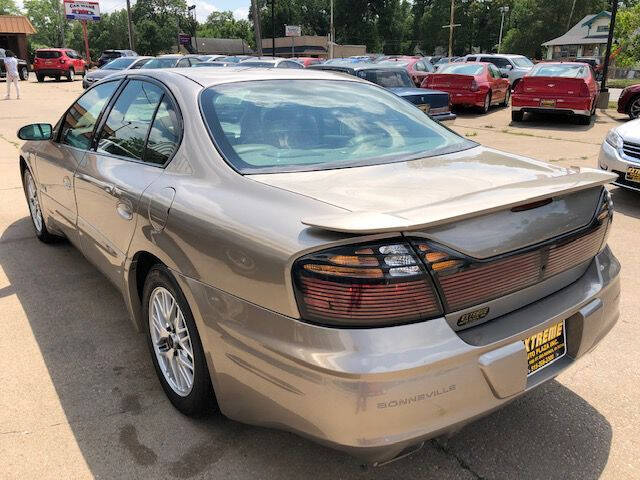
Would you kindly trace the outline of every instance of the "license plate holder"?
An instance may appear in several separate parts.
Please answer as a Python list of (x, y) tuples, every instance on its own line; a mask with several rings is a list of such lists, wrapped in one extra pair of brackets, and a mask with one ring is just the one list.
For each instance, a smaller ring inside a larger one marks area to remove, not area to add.
[(640, 183), (640, 167), (629, 166), (626, 171), (625, 178), (628, 181), (636, 183)]
[(527, 376), (532, 375), (561, 359), (567, 353), (565, 326), (564, 320), (552, 325), (524, 339), (524, 343), (527, 354)]
[(543, 107), (548, 107), (555, 108), (556, 106), (556, 100), (554, 99), (541, 99), (540, 102), (540, 106)]

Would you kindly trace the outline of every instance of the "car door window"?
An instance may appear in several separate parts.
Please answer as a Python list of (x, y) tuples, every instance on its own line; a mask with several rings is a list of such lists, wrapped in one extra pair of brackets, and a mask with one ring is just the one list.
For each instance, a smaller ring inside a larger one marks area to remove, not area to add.
[(180, 60), (179, 60), (176, 66), (179, 67), (190, 67), (190, 64), (188, 59), (182, 59)]
[(165, 94), (158, 108), (150, 131), (144, 156), (144, 162), (163, 165), (170, 159), (177, 149), (181, 135), (181, 125), (175, 108), (169, 97)]
[(468, 62), (475, 62), (477, 59), (478, 58), (474, 56), (472, 57), (467, 57), (466, 60)]
[(490, 64), (489, 66), (489, 70), (490, 70), (492, 76), (497, 79), (502, 77), (501, 73), (495, 66)]
[(102, 127), (97, 147), (97, 152), (111, 154), (138, 160), (142, 160), (147, 136), (154, 114), (162, 97), (163, 93), (161, 88), (151, 83), (138, 80), (133, 80), (128, 83), (119, 96)]
[(483, 57), (481, 61), (486, 62), (492, 63), (494, 65), (499, 68), (506, 68), (507, 65), (510, 65), (510, 63), (507, 59), (503, 58), (495, 57)]
[(87, 91), (67, 112), (61, 125), (59, 142), (76, 148), (85, 149), (89, 149), (92, 142), (93, 133), (98, 117), (117, 87), (120, 81), (110, 81), (112, 82), (103, 83)]

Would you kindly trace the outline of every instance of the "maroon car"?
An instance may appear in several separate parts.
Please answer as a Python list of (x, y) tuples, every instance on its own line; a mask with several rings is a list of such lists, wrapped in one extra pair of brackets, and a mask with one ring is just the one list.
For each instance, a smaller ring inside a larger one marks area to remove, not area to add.
[(640, 84), (636, 84), (628, 87), (623, 90), (618, 101), (618, 112), (626, 114), (632, 119), (640, 118)]

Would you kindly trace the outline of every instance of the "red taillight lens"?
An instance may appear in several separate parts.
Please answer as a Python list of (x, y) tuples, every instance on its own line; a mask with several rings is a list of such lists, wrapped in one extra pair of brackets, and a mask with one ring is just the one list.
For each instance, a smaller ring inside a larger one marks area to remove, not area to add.
[(587, 84), (583, 82), (580, 87), (580, 96), (586, 97), (590, 96), (589, 88), (588, 88)]
[(390, 242), (343, 246), (304, 256), (295, 262), (292, 271), (297, 302), (303, 319), (324, 325), (358, 327), (378, 327), (423, 320), (440, 315), (442, 311), (431, 280), (424, 266), (410, 246), (401, 240)]
[(475, 91), (474, 92), (479, 90), (479, 86), (477, 82), (474, 80), (472, 80), (471, 87), (471, 91)]
[(516, 83), (516, 85), (514, 89), (514, 93), (522, 93), (524, 90), (524, 79)]
[(65, 64), (66, 60), (63, 58), (62, 57), (59, 61), (60, 64)]

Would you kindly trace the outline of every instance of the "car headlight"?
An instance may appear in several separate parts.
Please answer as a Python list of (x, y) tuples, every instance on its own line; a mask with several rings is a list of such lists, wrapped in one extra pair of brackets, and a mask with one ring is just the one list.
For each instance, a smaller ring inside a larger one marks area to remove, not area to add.
[(616, 129), (611, 129), (613, 130), (610, 130), (606, 137), (605, 141), (614, 148), (618, 149), (622, 148), (623, 144), (623, 140), (621, 136), (617, 133)]

